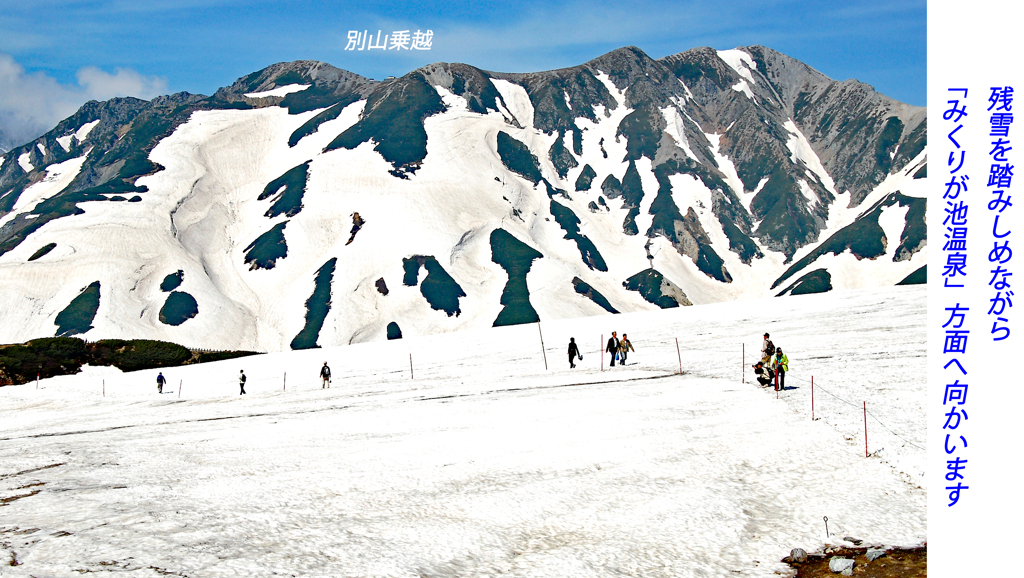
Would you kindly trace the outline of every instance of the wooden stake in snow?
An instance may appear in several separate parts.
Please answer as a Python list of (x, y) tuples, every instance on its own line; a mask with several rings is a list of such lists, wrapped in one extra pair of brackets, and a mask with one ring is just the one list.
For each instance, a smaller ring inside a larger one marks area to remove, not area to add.
[(812, 416), (812, 420), (813, 422), (815, 418), (814, 413), (814, 383), (813, 376), (811, 376), (811, 402)]
[(105, 397), (105, 380), (102, 380), (103, 393), (103, 397)]
[(183, 381), (184, 380), (180, 380), (179, 383), (179, 393), (178, 398), (182, 397), (181, 396), (181, 392)]
[(604, 369), (603, 361), (604, 345), (603, 334), (601, 334), (599, 345), (599, 351), (601, 352), (600, 357), (600, 370), (603, 371)]
[(865, 436), (865, 457), (869, 457), (868, 447), (867, 428), (866, 400), (863, 403), (864, 418)]
[(283, 391), (286, 391), (286, 372), (284, 372), (283, 375)]
[(679, 374), (682, 375), (681, 356), (678, 340), (678, 338), (675, 338), (676, 345), (677, 349), (677, 355), (679, 362)]
[(410, 372), (410, 378), (414, 380), (414, 375), (412, 357), (411, 353), (409, 354)]
[(38, 391), (39, 387), (39, 377), (40, 377), (38, 373), (37, 374), (36, 388)]
[(828, 519), (827, 516), (824, 516), (823, 518), (825, 523), (826, 531), (826, 537), (827, 539), (829, 535), (827, 523)]
[(540, 336), (540, 340), (542, 348), (542, 353), (544, 360), (545, 370), (548, 370), (548, 365), (546, 359), (546, 352), (544, 348), (544, 343), (541, 328), (540, 322), (538, 322), (538, 329)]

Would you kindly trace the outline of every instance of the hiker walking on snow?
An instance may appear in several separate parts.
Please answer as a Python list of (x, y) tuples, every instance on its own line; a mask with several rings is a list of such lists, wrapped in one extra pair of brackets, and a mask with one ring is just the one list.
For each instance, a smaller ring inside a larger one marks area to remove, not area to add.
[(162, 394), (162, 389), (166, 382), (165, 378), (162, 374), (162, 372), (160, 372), (157, 377), (156, 380), (158, 388), (158, 393)]
[(329, 388), (330, 386), (331, 373), (330, 369), (325, 361), (323, 366), (320, 372), (320, 376), (322, 379), (322, 388)]
[(628, 339), (626, 334), (624, 333), (622, 338), (619, 343), (620, 361), (620, 366), (626, 364), (627, 352), (630, 351), (635, 351), (631, 343)]
[(570, 365), (570, 369), (575, 367), (574, 361), (577, 355), (581, 361), (583, 355), (580, 355), (577, 344), (575, 343), (574, 338), (571, 337), (568, 347), (568, 357)]
[(770, 365), (772, 355), (775, 353), (775, 348), (772, 342), (769, 338), (769, 334), (766, 332), (764, 335), (764, 339), (761, 352), (761, 359), (763, 363)]
[(606, 350), (611, 356), (610, 367), (614, 367), (616, 358), (618, 354), (620, 343), (616, 336), (618, 334), (614, 331), (613, 331), (607, 343)]
[(240, 390), (240, 395), (242, 395), (246, 394), (244, 387), (246, 381), (246, 377), (244, 373), (244, 370), (240, 370), (239, 380)]
[(782, 352), (781, 348), (776, 348), (775, 355), (772, 359), (772, 366), (778, 377), (778, 389), (785, 390), (784, 379), (785, 374), (788, 370), (788, 357)]

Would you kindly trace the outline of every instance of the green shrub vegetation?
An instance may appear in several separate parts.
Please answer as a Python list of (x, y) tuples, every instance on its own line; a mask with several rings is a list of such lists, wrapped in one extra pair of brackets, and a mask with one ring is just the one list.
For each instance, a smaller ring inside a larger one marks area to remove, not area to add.
[(425, 157), (427, 136), (423, 124), (425, 118), (444, 111), (445, 107), (436, 91), (420, 73), (412, 73), (396, 82), (381, 86), (368, 98), (361, 120), (337, 137), (325, 148), (324, 152), (340, 148), (353, 149), (365, 142), (372, 140), (377, 143), (374, 149), (395, 167), (391, 174), (405, 179), (405, 173), (414, 172)]
[(664, 309), (678, 307), (680, 303), (668, 296), (663, 294), (661, 289), (664, 278), (661, 273), (653, 269), (647, 269), (628, 278), (623, 284), (626, 289), (632, 291), (637, 291), (647, 301)]
[(305, 303), (307, 311), (305, 318), (305, 324), (303, 328), (291, 341), (290, 346), (293, 350), (316, 348), (320, 330), (331, 307), (331, 285), (337, 261), (337, 258), (332, 258), (318, 269), (314, 282), (314, 290), (310, 297)]
[(602, 271), (608, 271), (607, 266), (603, 258), (592, 241), (587, 237), (579, 232), (580, 220), (572, 210), (552, 200), (550, 204), (550, 210), (556, 221), (566, 233), (564, 238), (575, 241), (583, 261), (591, 270), (596, 269)]
[(459, 299), (466, 296), (462, 288), (441, 266), (433, 256), (426, 256), (419, 255), (403, 259), (403, 266), (405, 273), (402, 283), (408, 286), (415, 286), (418, 281), (419, 270), (421, 266), (428, 272), (420, 285), (420, 292), (434, 310), (443, 310), (449, 316), (461, 314)]
[(899, 285), (904, 285), (927, 284), (927, 265), (924, 265), (896, 284)]
[(57, 315), (54, 322), (57, 326), (57, 336), (68, 336), (85, 333), (92, 328), (92, 323), (98, 310), (100, 299), (100, 281), (95, 281), (87, 287), (63, 310)]
[(387, 340), (402, 339), (402, 333), (400, 328), (396, 322), (390, 322), (387, 326)]
[(24, 344), (0, 345), (0, 386), (27, 383), (38, 378), (45, 378), (78, 373), (83, 365), (113, 366), (125, 372), (164, 367), (169, 367), (234, 358), (256, 354), (247, 351), (195, 352), (176, 344), (151, 340), (129, 340), (111, 339), (88, 343), (78, 338), (68, 337), (52, 337), (32, 340)]
[[(300, 212), (303, 207), (302, 202), (308, 178), (308, 171), (311, 160), (290, 169), (267, 185), (257, 199), (261, 201), (275, 195), (274, 204), (266, 211), (265, 217), (272, 218), (282, 214), (288, 217), (292, 217)], [(280, 192), (283, 186), (284, 191)]]
[(179, 291), (173, 291), (168, 296), (164, 304), (159, 313), (159, 319), (162, 323), (173, 326), (177, 326), (198, 315), (198, 304), (194, 297), (187, 293)]
[(619, 313), (608, 301), (602, 294), (586, 283), (577, 277), (574, 277), (572, 281), (574, 289), (576, 292), (588, 298), (609, 312), (615, 314)]
[(492, 261), (501, 266), (507, 272), (509, 279), (500, 298), (500, 303), (505, 306), (494, 321), (493, 327), (536, 322), (541, 320), (530, 302), (526, 277), (535, 259), (542, 258), (542, 254), (519, 240), (501, 228), (494, 230), (489, 237), (492, 251)]
[(56, 243), (49, 243), (38, 250), (31, 256), (28, 259), (28, 261), (33, 261), (38, 259), (49, 253), (51, 251), (56, 247)]
[(500, 130), (497, 135), (497, 151), (504, 165), (509, 169), (536, 184), (542, 179), (538, 159), (529, 149), (527, 145)]
[(246, 247), (245, 263), (250, 264), (250, 270), (257, 269), (271, 269), (275, 266), (277, 259), (287, 257), (287, 246), (284, 235), (284, 229), (289, 221), (284, 221), (261, 235)]
[(184, 275), (182, 270), (176, 271), (178, 272), (167, 275), (162, 282), (159, 289), (164, 292), (169, 292), (175, 290), (182, 284)]
[(575, 191), (586, 191), (590, 190), (593, 180), (597, 175), (593, 168), (588, 164), (584, 166), (575, 183)]

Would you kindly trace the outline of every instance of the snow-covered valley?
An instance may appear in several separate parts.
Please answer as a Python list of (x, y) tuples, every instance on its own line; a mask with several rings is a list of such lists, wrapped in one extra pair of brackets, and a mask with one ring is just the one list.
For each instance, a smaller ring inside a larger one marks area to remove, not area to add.
[[(165, 370), (169, 385), (157, 395), (154, 370), (124, 374), (104, 368), (0, 390), (0, 558), (9, 557), (2, 576), (159, 575), (194, 576), (774, 576), (791, 572), (780, 560), (795, 546), (812, 552), (849, 536), (887, 546), (913, 546), (926, 542), (925, 425), (925, 288), (920, 286), (846, 291), (564, 320), (267, 355)], [(758, 388), (749, 369), (766, 330), (791, 359), (784, 392)], [(636, 349), (625, 367), (603, 367), (600, 346), (612, 330), (628, 334)], [(578, 342), (584, 358), (570, 371), (565, 352), (570, 336)], [(331, 389), (322, 389), (317, 374), (324, 360), (334, 369)], [(238, 370), (247, 373), (246, 396), (238, 395)], [(863, 408), (869, 411), (866, 459)], [(816, 419), (811, 421), (812, 375)]]

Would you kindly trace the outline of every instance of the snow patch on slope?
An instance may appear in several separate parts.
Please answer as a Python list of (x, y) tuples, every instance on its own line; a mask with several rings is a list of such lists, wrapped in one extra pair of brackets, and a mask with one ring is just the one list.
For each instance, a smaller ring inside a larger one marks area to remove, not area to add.
[(805, 166), (819, 178), (827, 190), (834, 195), (838, 194), (833, 180), (824, 168), (809, 142), (791, 119), (786, 121), (784, 126), (790, 134), (787, 145), (791, 153), (791, 158), (795, 164)]
[(74, 134), (69, 134), (64, 136), (56, 138), (56, 140), (61, 147), (63, 148), (65, 152), (69, 152)]
[(750, 71), (757, 69), (756, 64), (750, 55), (743, 51), (738, 49), (717, 51), (717, 55), (739, 75), (751, 83), (756, 84), (753, 76)]
[(742, 80), (730, 88), (736, 91), (745, 94), (750, 100), (755, 100), (754, 96), (748, 85), (746, 80)]
[(20, 195), (9, 213), (0, 219), (0, 227), (12, 220), (19, 214), (33, 210), (38, 204), (67, 187), (78, 174), (86, 158), (86, 155), (58, 163), (52, 164), (46, 167), (46, 177), (26, 188)]
[(26, 152), (18, 156), (18, 162), (22, 169), (27, 173), (31, 172), (34, 168), (34, 166), (30, 160), (30, 152)]
[(864, 289), (884, 285), (894, 285), (914, 271), (927, 264), (927, 247), (915, 253), (910, 260), (894, 263), (895, 251), (900, 244), (900, 240), (909, 208), (897, 204), (882, 208), (878, 222), (884, 233), (886, 240), (886, 250), (884, 254), (874, 259), (859, 259), (848, 250), (838, 255), (829, 253), (821, 256), (798, 273), (798, 275), (820, 268), (826, 268), (831, 275), (831, 283), (834, 290)]
[(685, 127), (682, 117), (676, 107), (669, 106), (661, 109), (662, 114), (667, 124), (665, 132), (671, 136), (678, 146), (684, 150), (688, 157), (696, 161), (698, 160), (689, 147), (688, 139), (686, 138)]
[(720, 152), (720, 140), (722, 135), (716, 134), (704, 133), (711, 146), (710, 151), (714, 160), (725, 178), (726, 182), (739, 198), (745, 209), (749, 214), (752, 200), (763, 184), (767, 181), (767, 177), (763, 179), (757, 190), (749, 193), (745, 193), (742, 181), (739, 177), (736, 168), (729, 158)]
[(534, 110), (528, 94), (524, 87), (506, 80), (500, 79), (491, 79), (492, 82), (507, 106), (508, 113), (518, 121), (521, 126), (525, 128), (531, 128), (534, 124)]
[[(868, 209), (892, 192), (898, 191), (907, 196), (925, 198), (927, 194), (927, 179), (914, 179), (913, 174), (926, 159), (927, 155), (927, 147), (920, 154), (901, 171), (891, 174), (870, 193), (864, 199), (858, 206), (850, 206), (852, 194), (848, 191), (836, 195), (836, 199), (829, 208), (829, 214), (825, 228), (818, 237), (823, 241), (839, 230), (853, 222)], [(798, 260), (814, 249), (811, 245), (797, 251), (794, 260)]]
[(245, 93), (244, 96), (250, 98), (278, 97), (282, 97), (288, 94), (301, 91), (308, 89), (312, 85), (290, 84), (265, 91), (250, 93)]
[(78, 142), (83, 142), (94, 128), (99, 124), (100, 120), (99, 119), (86, 123), (81, 126), (74, 134), (74, 135)]

